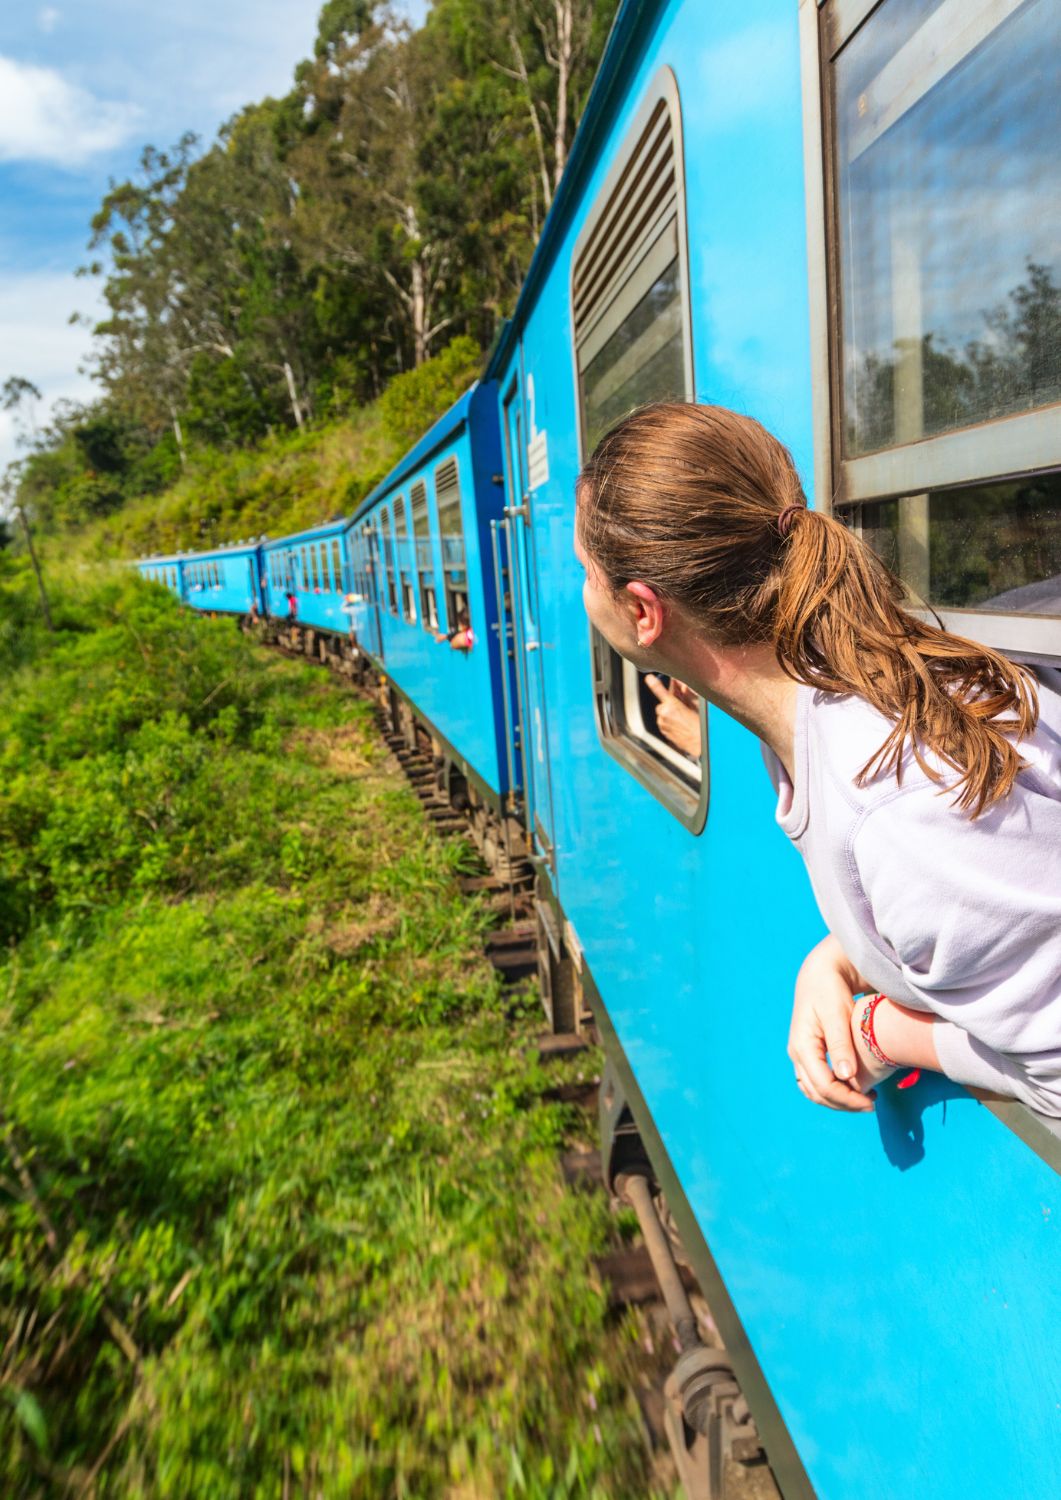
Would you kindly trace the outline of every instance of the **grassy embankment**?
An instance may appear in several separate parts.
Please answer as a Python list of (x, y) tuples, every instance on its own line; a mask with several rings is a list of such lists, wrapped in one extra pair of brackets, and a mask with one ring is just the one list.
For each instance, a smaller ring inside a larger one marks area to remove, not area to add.
[(540, 1021), (530, 1001), (515, 1012), (479, 953), (485, 914), (455, 883), (467, 853), (435, 839), (372, 731), (365, 705), (318, 671), (254, 649), (229, 621), (188, 618), (163, 591), (125, 579), (64, 593), (54, 638), (41, 634), (24, 573), (0, 573), (0, 922), (5, 948), (0, 977), (0, 1488), (5, 1496), (340, 1497), (644, 1497), (654, 1492), (627, 1383), (637, 1321), (608, 1328), (605, 1295), (587, 1267), (614, 1232), (604, 1202), (563, 1188), (555, 1153), (585, 1122), (545, 1093), (551, 1083), (525, 1049)]

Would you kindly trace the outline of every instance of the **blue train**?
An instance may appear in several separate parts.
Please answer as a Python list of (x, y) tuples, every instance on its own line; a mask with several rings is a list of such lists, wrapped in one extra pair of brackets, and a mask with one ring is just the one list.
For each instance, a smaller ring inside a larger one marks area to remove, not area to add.
[(595, 1030), (609, 1059), (601, 1103), (607, 1181), (649, 1183), (651, 1213), (681, 1240), (712, 1308), (729, 1364), (686, 1330), (670, 1422), (689, 1494), (720, 1494), (721, 1454), (765, 1449), (773, 1482), (785, 1497), (927, 1494), (937, 1500), (1054, 1495), (1061, 1475), (1061, 1141), (1055, 1124), (935, 1078), (906, 1093), (883, 1085), (875, 1115), (845, 1118), (809, 1106), (793, 1086), (784, 1046), (795, 972), (823, 929), (798, 855), (774, 826), (774, 798), (755, 739), (725, 715), (701, 708), (698, 759), (663, 739), (644, 682), (587, 628), (573, 546), (574, 482), (581, 463), (612, 419), (647, 399), (701, 399), (753, 413), (791, 448), (816, 504), (842, 514), (953, 627), (1034, 663), (1061, 663), (1061, 158), (1061, 0), (748, 0), (736, 7), (677, 0), (624, 0), (523, 290), (480, 382), (429, 432), (349, 518), (284, 540), (140, 563), (193, 607), (260, 614), (303, 648), (379, 685), (396, 733), (432, 753), (441, 793), (464, 810), (493, 867), (534, 885), (546, 1010), (558, 1031)]

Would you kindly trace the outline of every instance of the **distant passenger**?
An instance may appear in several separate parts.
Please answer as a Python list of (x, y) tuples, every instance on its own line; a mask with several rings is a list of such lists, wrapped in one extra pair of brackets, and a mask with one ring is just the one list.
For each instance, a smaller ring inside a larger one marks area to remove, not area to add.
[(872, 1110), (871, 1087), (898, 1068), (930, 1068), (968, 1085), (1017, 1098), (1048, 1115), (1061, 1116), (1061, 690), (992, 650), (926, 623), (904, 609), (905, 587), (843, 523), (807, 506), (791, 456), (758, 422), (718, 407), (663, 402), (634, 411), (607, 432), (579, 478), (575, 548), (585, 568), (584, 604), (598, 631), (640, 670), (675, 676), (758, 735), (778, 794), (777, 820), (801, 852), (830, 934), (807, 956), (798, 977), (788, 1044), (798, 1086), (809, 1099), (838, 1109)]
[(691, 759), (699, 761), (701, 756), (701, 732), (699, 698), (687, 685), (672, 677), (666, 686), (656, 674), (648, 673), (643, 680), (657, 701), (656, 721), (659, 734), (679, 751)]
[(289, 611), (289, 616), (291, 620), (296, 620), (298, 612), (298, 600), (295, 591), (289, 591), (286, 596), (286, 599)]
[(448, 632), (435, 631), (435, 639), (440, 642), (448, 642), (452, 649), (463, 651), (471, 650), (475, 639), (471, 626), (469, 613), (466, 608), (461, 608), (457, 614), (457, 621), (455, 627)]

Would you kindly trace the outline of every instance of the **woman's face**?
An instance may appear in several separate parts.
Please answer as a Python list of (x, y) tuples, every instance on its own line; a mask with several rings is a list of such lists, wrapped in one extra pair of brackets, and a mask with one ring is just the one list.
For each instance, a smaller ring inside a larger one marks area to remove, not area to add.
[(636, 603), (625, 590), (614, 591), (594, 561), (584, 549), (576, 522), (574, 548), (576, 556), (584, 571), (583, 603), (590, 622), (604, 638), (619, 654), (640, 666), (646, 654), (638, 645)]

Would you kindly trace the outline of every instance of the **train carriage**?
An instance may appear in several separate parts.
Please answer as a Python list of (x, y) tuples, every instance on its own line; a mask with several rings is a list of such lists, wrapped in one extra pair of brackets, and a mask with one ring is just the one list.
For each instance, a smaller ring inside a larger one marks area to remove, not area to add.
[(253, 609), (260, 611), (261, 605), (257, 563), (258, 548), (256, 543), (243, 543), (173, 559), (149, 559), (139, 565), (141, 571), (161, 566), (179, 569), (179, 594), (186, 604), (199, 611), (249, 615)]
[(784, 1046), (796, 969), (823, 930), (799, 857), (774, 825), (774, 798), (755, 739), (723, 713), (704, 712), (698, 764), (661, 739), (639, 675), (587, 630), (573, 545), (575, 477), (607, 423), (643, 400), (696, 398), (755, 414), (790, 447), (818, 506), (835, 504), (955, 627), (1040, 663), (1061, 658), (1058, 586), (1059, 365), (1013, 370), (1014, 349), (997, 355), (995, 397), (961, 382), (963, 361), (990, 360), (1002, 320), (983, 326), (982, 309), (1058, 274), (1058, 4), (750, 0), (745, 5), (625, 4), (514, 317), (486, 372), (500, 389), (510, 541), (518, 567), (517, 665), (535, 732), (526, 739), (527, 825), (553, 930), (563, 933), (615, 1071), (608, 1160), (619, 1171), (635, 1125), (696, 1263), (785, 1496), (931, 1493), (935, 1500), (1052, 1493), (1061, 1469), (1061, 1296), (1057, 1130), (1016, 1105), (988, 1106), (941, 1078), (902, 1094), (885, 1084), (875, 1116), (853, 1119), (809, 1107), (793, 1086)]
[(260, 586), (265, 614), (274, 619), (295, 618), (300, 624), (322, 631), (345, 634), (349, 628), (349, 614), (343, 611), (344, 596), (350, 591), (351, 571), (346, 546), (347, 520), (339, 519), (262, 545), (260, 559)]
[[(364, 500), (349, 524), (355, 583), (354, 629), (360, 646), (385, 671), (399, 717), (413, 712), (432, 738), (440, 761), (499, 813), (507, 813), (520, 776), (520, 748), (510, 721), (514, 688), (509, 659), (503, 661), (499, 641), (507, 626), (505, 598), (494, 566), (497, 533), (504, 502), (497, 420), (497, 392), (490, 384), (476, 384), (448, 411)], [(469, 631), (467, 649), (453, 649), (451, 637)]]
[(182, 559), (180, 554), (158, 556), (139, 560), (136, 566), (141, 576), (147, 580), (157, 582), (161, 584), (179, 597), (183, 597)]

